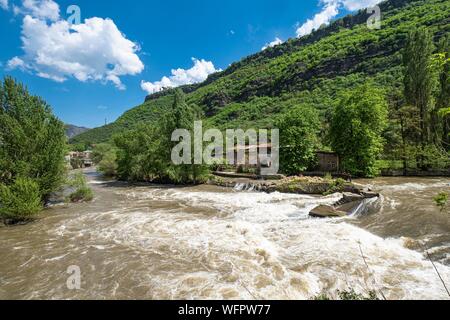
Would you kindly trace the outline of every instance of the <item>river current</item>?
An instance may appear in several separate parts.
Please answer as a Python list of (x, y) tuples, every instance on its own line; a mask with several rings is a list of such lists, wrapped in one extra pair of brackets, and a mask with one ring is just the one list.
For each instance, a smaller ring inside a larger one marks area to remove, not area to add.
[[(445, 289), (425, 250), (428, 252), (443, 280), (450, 286), (450, 215), (439, 212), (431, 200), (439, 191), (450, 190), (450, 181), (446, 179), (390, 178), (360, 181), (381, 192), (382, 198), (373, 207), (346, 218), (332, 220), (311, 219), (308, 212), (319, 204), (332, 204), (341, 198), (340, 194), (321, 197), (275, 193), (269, 194), (250, 191), (237, 191), (211, 186), (186, 187), (132, 186), (123, 183), (105, 181), (93, 172), (86, 172), (96, 196), (92, 203), (55, 206), (44, 211), (36, 222), (22, 226), (0, 228), (0, 299), (310, 299), (323, 292), (335, 298), (338, 290), (354, 289), (362, 294), (374, 290), (389, 299), (449, 299)], [(74, 266), (80, 270), (80, 289), (73, 289), (67, 284)]]

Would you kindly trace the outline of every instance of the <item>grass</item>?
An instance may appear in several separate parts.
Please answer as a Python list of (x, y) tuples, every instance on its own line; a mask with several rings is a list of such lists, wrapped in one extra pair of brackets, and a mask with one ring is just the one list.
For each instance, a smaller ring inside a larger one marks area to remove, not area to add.
[[(380, 300), (377, 295), (375, 291), (370, 291), (367, 295), (355, 293), (357, 292), (353, 289), (346, 291), (337, 291), (337, 297), (339, 297), (335, 300), (350, 301), (375, 301)], [(327, 295), (328, 294), (323, 293), (313, 298), (315, 299), (312, 300), (321, 301), (325, 301), (334, 300)]]
[(91, 188), (88, 187), (86, 179), (84, 175), (80, 172), (79, 172), (69, 177), (68, 185), (76, 189), (75, 190), (75, 191), (69, 195), (68, 200), (69, 201), (74, 203), (77, 202), (88, 202), (93, 200), (94, 196), (93, 192), (92, 192)]

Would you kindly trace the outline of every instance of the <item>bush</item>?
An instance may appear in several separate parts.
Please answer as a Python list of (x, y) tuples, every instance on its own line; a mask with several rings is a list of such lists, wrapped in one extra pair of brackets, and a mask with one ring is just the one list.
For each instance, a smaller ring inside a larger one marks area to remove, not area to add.
[(324, 195), (330, 195), (336, 193), (345, 191), (344, 190), (344, 188), (347, 182), (343, 179), (341, 178), (339, 178), (335, 180), (332, 179), (327, 181), (331, 181), (331, 183), (328, 190), (327, 191)]
[[(378, 294), (374, 291), (370, 291), (367, 296), (360, 294), (356, 293), (352, 288), (352, 290), (346, 291), (337, 291), (338, 300), (347, 301), (365, 301), (376, 300), (380, 300), (377, 295)], [(312, 300), (321, 301), (325, 301), (332, 300), (327, 294), (323, 293), (313, 298), (315, 299)]]
[(83, 161), (80, 159), (76, 158), (72, 158), (70, 161), (70, 166), (71, 164), (72, 169), (76, 170), (77, 169), (81, 169), (83, 166)]
[(8, 186), (0, 183), (0, 215), (3, 219), (24, 220), (31, 218), (42, 210), (42, 204), (40, 194), (39, 185), (31, 179), (27, 178), (19, 178), (14, 181), (14, 183)]
[(78, 172), (79, 173), (76, 173), (70, 177), (68, 182), (69, 186), (75, 188), (75, 191), (68, 197), (71, 202), (75, 202), (92, 201), (94, 197), (93, 194), (92, 190), (87, 186), (87, 182), (85, 177), (82, 173)]
[(92, 190), (88, 187), (84, 186), (79, 188), (69, 196), (71, 202), (87, 202), (92, 201), (94, 197), (93, 194)]
[(100, 143), (102, 144), (95, 145), (95, 146), (92, 151), (92, 159), (95, 164), (99, 164), (104, 158), (106, 155), (111, 153), (112, 152), (116, 153), (115, 152), (114, 146), (108, 143)]
[(98, 171), (102, 173), (106, 176), (111, 177), (115, 176), (117, 174), (117, 170), (116, 153), (113, 149), (112, 151), (108, 151), (107, 153), (103, 154), (102, 159), (98, 164)]
[(436, 205), (440, 210), (442, 212), (444, 212), (448, 204), (449, 196), (446, 192), (442, 192), (434, 198)]

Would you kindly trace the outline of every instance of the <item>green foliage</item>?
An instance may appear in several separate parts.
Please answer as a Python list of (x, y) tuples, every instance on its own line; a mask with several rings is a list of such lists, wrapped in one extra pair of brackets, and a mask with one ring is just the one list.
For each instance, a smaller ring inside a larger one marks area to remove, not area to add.
[(71, 168), (75, 170), (75, 169), (79, 169), (83, 168), (83, 160), (78, 158), (74, 158), (70, 159), (70, 164)]
[(445, 212), (444, 211), (447, 207), (449, 199), (449, 197), (448, 193), (444, 192), (442, 192), (434, 198), (436, 205), (440, 210), (441, 212)]
[[(450, 3), (446, 0), (397, 0), (380, 3), (380, 7), (383, 13), (383, 28), (379, 30), (368, 30), (366, 23), (368, 15), (364, 10), (354, 15), (347, 16), (334, 22), (327, 27), (299, 39), (291, 39), (281, 45), (263, 51), (245, 58), (219, 73), (210, 76), (204, 83), (182, 88), (186, 92), (188, 104), (198, 105), (205, 112), (210, 127), (229, 128), (272, 128), (279, 115), (286, 112), (295, 105), (306, 104), (314, 105), (324, 120), (328, 119), (339, 92), (372, 81), (388, 93), (392, 88), (402, 86), (402, 50), (409, 32), (415, 27), (426, 26), (429, 32), (438, 40), (445, 34), (450, 32), (450, 26), (447, 20), (450, 13)], [(148, 97), (147, 101), (140, 106), (129, 111), (113, 124), (84, 133), (72, 140), (96, 143), (108, 141), (115, 133), (134, 128), (141, 123), (151, 125), (158, 122), (165, 110), (170, 109), (173, 92), (169, 90)], [(324, 129), (328, 125), (325, 120)]]
[(284, 115), (277, 121), (276, 126), (280, 131), (280, 163), (282, 172), (291, 175), (296, 175), (310, 168), (314, 168), (316, 161), (316, 154), (319, 144), (318, 134), (320, 131), (320, 123), (317, 111), (310, 106), (306, 105), (301, 105), (292, 109)]
[(92, 190), (88, 187), (86, 179), (83, 173), (79, 172), (77, 172), (69, 177), (67, 184), (75, 189), (75, 191), (69, 195), (69, 200), (72, 202), (88, 202), (93, 200), (94, 196)]
[(79, 188), (69, 196), (70, 201), (74, 203), (77, 202), (88, 202), (93, 200), (94, 196), (92, 190), (88, 187), (84, 186)]
[(106, 176), (108, 177), (112, 177), (116, 176), (117, 172), (117, 164), (116, 162), (117, 158), (116, 151), (112, 150), (112, 151), (107, 152), (102, 158), (98, 165), (98, 171), (102, 173)]
[(324, 180), (328, 181), (332, 181), (333, 179), (332, 174), (328, 172), (328, 173), (325, 174), (324, 179)]
[(22, 220), (31, 218), (42, 210), (42, 204), (39, 186), (36, 182), (29, 178), (17, 178), (11, 185), (0, 184), (0, 217), (7, 219)]
[(440, 110), (440, 115), (444, 117), (445, 116), (446, 116), (450, 115), (450, 108), (444, 108)]
[(362, 294), (358, 294), (353, 290), (349, 290), (351, 291), (339, 291), (339, 297), (341, 300), (348, 301), (356, 300), (363, 301), (368, 300), (366, 301), (373, 300), (379, 300), (379, 299), (376, 292), (374, 291), (370, 291), (368, 295), (369, 296), (366, 296)]
[[(353, 289), (346, 291), (339, 291), (337, 292), (338, 300), (347, 301), (373, 301), (380, 300), (378, 297), (377, 293), (374, 291), (370, 291), (367, 295), (355, 293), (357, 292)], [(322, 293), (314, 298), (314, 300), (319, 301), (327, 301), (332, 300), (326, 293)]]
[[(378, 133), (386, 140), (384, 152), (380, 152), (382, 139), (375, 139), (376, 130), (363, 140), (370, 143), (354, 151), (347, 148), (345, 156), (351, 155), (354, 163), (348, 163), (350, 171), (355, 171), (357, 175), (371, 176), (377, 173), (377, 167), (373, 165), (373, 160), (385, 160), (397, 166), (399, 160), (403, 169), (428, 169), (444, 162), (431, 160), (427, 155), (436, 154), (432, 149), (448, 151), (450, 147), (450, 118), (439, 115), (439, 109), (449, 107), (448, 55), (450, 2), (446, 0), (390, 0), (379, 4), (383, 15), (383, 27), (379, 30), (368, 30), (366, 23), (368, 16), (364, 10), (338, 20), (306, 37), (288, 40), (284, 44), (259, 52), (231, 65), (228, 69), (210, 76), (204, 83), (182, 87), (186, 95), (187, 106), (196, 105), (204, 112), (207, 126), (222, 129), (274, 128), (281, 116), (302, 105), (314, 106), (321, 120), (320, 143), (326, 148), (330, 142), (322, 138), (328, 136), (335, 105), (342, 100), (342, 93), (367, 83), (374, 83), (382, 95), (395, 92), (396, 101), (389, 111), (389, 125), (385, 131)], [(127, 112), (114, 123), (92, 130), (74, 138), (71, 142), (96, 143), (109, 141), (114, 134), (135, 129), (141, 125), (161, 127), (167, 112), (172, 109), (174, 90), (168, 90), (147, 97), (145, 103)], [(296, 172), (305, 167), (309, 157), (308, 153), (300, 156), (299, 163), (286, 171)], [(176, 172), (173, 167), (168, 167), (167, 174)]]
[(342, 157), (341, 169), (355, 176), (364, 176), (368, 177), (376, 175), (376, 162), (383, 148), (383, 141), (381, 134), (385, 128), (387, 123), (387, 105), (382, 91), (370, 85), (364, 85), (353, 90), (343, 92), (333, 114), (330, 129), (330, 141), (332, 148)]
[(89, 149), (89, 146), (87, 144), (83, 143), (76, 143), (78, 144), (73, 144), (69, 146), (70, 151), (81, 152), (83, 152)]
[(423, 165), (425, 169), (435, 169), (450, 168), (450, 153), (445, 150), (439, 146), (434, 144), (429, 144), (424, 147), (423, 153), (417, 153), (422, 155), (424, 161)]
[(6, 77), (0, 84), (0, 183), (10, 186), (19, 178), (29, 178), (38, 184), (40, 197), (45, 200), (51, 192), (58, 188), (63, 180), (65, 167), (64, 155), (66, 150), (66, 139), (63, 123), (53, 115), (49, 106), (41, 98), (30, 95), (25, 87), (17, 83), (11, 78)]
[(345, 180), (341, 178), (337, 178), (336, 180), (330, 179), (331, 180), (327, 180), (331, 182), (331, 183), (329, 188), (325, 194), (323, 195), (330, 195), (339, 192), (343, 192), (344, 190), (344, 188), (347, 183)]
[(431, 102), (433, 86), (433, 70), (430, 68), (434, 49), (433, 41), (431, 35), (425, 27), (421, 27), (413, 30), (408, 34), (407, 43), (403, 52), (404, 78), (404, 93), (407, 103), (418, 108), (420, 110), (422, 118), (421, 121), (426, 122), (425, 113), (430, 106)]
[(200, 117), (200, 113), (196, 107), (190, 106), (185, 102), (185, 97), (181, 90), (175, 90), (173, 97), (173, 101), (172, 108), (163, 115), (158, 123), (151, 126), (143, 124), (139, 125), (136, 130), (131, 130), (115, 136), (114, 141), (118, 149), (117, 156), (117, 172), (120, 179), (134, 181), (149, 181), (166, 182), (179, 184), (198, 183), (205, 181), (209, 172), (206, 167), (201, 165), (187, 164), (176, 165), (171, 162), (172, 150), (179, 142), (172, 142), (172, 133), (177, 129), (186, 129), (193, 136), (193, 129), (194, 121)]
[(436, 75), (432, 67), (432, 56), (434, 49), (433, 39), (431, 35), (425, 27), (421, 27), (411, 31), (408, 36), (406, 46), (403, 53), (404, 77), (404, 96), (407, 104), (416, 108), (419, 116), (419, 142), (422, 154), (418, 157), (421, 170), (425, 168), (425, 161), (424, 157), (425, 147), (431, 140), (430, 131), (435, 131), (433, 127), (434, 121), (430, 117), (430, 112), (433, 102), (433, 91), (436, 84)]
[(92, 153), (92, 159), (95, 164), (98, 165), (98, 171), (104, 174), (105, 176), (112, 177), (117, 175), (117, 148), (111, 144), (106, 143), (102, 143), (95, 146)]
[(105, 155), (109, 152), (111, 151), (115, 151), (112, 149), (114, 149), (112, 145), (108, 143), (102, 143), (95, 145), (95, 146), (92, 150), (92, 161), (96, 164), (100, 163)]

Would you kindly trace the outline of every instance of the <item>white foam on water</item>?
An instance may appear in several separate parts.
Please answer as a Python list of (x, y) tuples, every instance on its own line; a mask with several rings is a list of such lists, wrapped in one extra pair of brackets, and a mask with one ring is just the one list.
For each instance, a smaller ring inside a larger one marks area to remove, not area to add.
[[(142, 269), (134, 270), (142, 285), (149, 288), (149, 298), (161, 299), (308, 299), (323, 292), (333, 295), (339, 290), (354, 289), (358, 292), (366, 293), (370, 290), (381, 291), (389, 299), (444, 299), (449, 298), (431, 264), (420, 253), (405, 249), (398, 240), (385, 240), (346, 222), (347, 218), (334, 220), (309, 219), (308, 214), (311, 209), (320, 204), (332, 204), (341, 198), (339, 194), (319, 198), (310, 196), (245, 192), (241, 193), (201, 192), (177, 189), (167, 190), (141, 188), (127, 194), (128, 198), (140, 201), (176, 201), (184, 204), (183, 210), (172, 208), (154, 210), (128, 209), (83, 215), (69, 222), (57, 230), (58, 234), (80, 236), (79, 227), (84, 225), (97, 245), (111, 242), (136, 252)], [(208, 207), (213, 214), (201, 216), (188, 213), (199, 207)], [(450, 268), (437, 264), (445, 282), (450, 283)], [(120, 267), (125, 268), (127, 261), (123, 260)]]
[(393, 185), (385, 186), (381, 186), (382, 191), (422, 191), (427, 189), (436, 188), (443, 188), (447, 187), (450, 188), (450, 182), (438, 182), (434, 183), (406, 183)]

